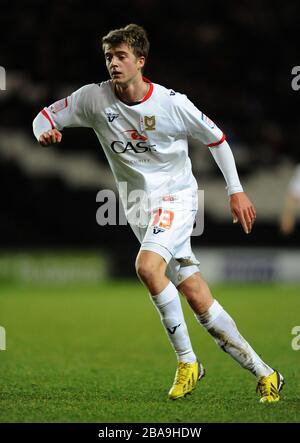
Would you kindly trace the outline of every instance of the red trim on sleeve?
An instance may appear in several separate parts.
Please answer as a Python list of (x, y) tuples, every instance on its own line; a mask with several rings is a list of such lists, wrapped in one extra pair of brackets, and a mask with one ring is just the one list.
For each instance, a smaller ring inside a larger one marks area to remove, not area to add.
[(55, 126), (52, 120), (44, 108), (41, 112), (42, 115), (49, 121), (51, 125), (51, 129), (55, 129)]
[(153, 92), (153, 87), (154, 89), (153, 85), (149, 79), (145, 77), (143, 77), (143, 80), (150, 85), (149, 90), (141, 102), (142, 103), (146, 101), (146, 100), (150, 98)]
[(221, 138), (218, 142), (209, 144), (206, 146), (210, 147), (214, 147), (222, 143), (223, 143), (226, 138), (226, 135), (223, 133)]

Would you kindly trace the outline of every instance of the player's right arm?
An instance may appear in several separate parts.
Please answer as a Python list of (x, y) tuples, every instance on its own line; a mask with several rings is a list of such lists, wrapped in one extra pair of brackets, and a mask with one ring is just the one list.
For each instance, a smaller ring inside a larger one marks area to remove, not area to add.
[(36, 138), (42, 146), (48, 146), (54, 144), (60, 143), (62, 136), (61, 130), (66, 127), (92, 127), (93, 123), (92, 100), (92, 90), (95, 85), (86, 85), (74, 92), (69, 96), (57, 101), (48, 107), (45, 107), (36, 117), (33, 122), (33, 131)]

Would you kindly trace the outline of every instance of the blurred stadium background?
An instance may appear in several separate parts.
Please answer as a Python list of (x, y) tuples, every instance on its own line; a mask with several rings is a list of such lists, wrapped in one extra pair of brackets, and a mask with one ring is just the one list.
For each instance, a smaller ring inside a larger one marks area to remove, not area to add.
[[(232, 225), (223, 178), (209, 152), (192, 140), (190, 146), (194, 172), (200, 187), (205, 193), (205, 229), (201, 236), (193, 237), (193, 247), (200, 260), (202, 273), (212, 283), (297, 283), (300, 279), (300, 246), (299, 223), (293, 234), (287, 237), (280, 233), (279, 220), (287, 187), (295, 166), (300, 160), (299, 150), (300, 130), (298, 109), (300, 93), (291, 89), (292, 67), (299, 64), (298, 36), (299, 2), (235, 1), (168, 2), (139, 0), (108, 2), (85, 2), (74, 0), (53, 0), (51, 4), (35, 1), (20, 2), (17, 10), (14, 2), (1, 2), (0, 22), (2, 37), (0, 43), (0, 65), (6, 69), (6, 90), (0, 90), (0, 167), (1, 201), (0, 232), (0, 293), (8, 295), (3, 288), (13, 283), (15, 295), (27, 285), (88, 285), (128, 278), (135, 278), (134, 262), (139, 246), (129, 226), (99, 226), (96, 222), (97, 194), (100, 189), (116, 189), (104, 155), (92, 130), (78, 128), (64, 130), (62, 143), (58, 147), (40, 148), (32, 133), (32, 120), (41, 108), (67, 95), (82, 85), (108, 79), (99, 39), (111, 29), (123, 26), (131, 22), (143, 25), (148, 32), (151, 48), (145, 75), (154, 82), (184, 93), (223, 129), (234, 154), (243, 186), (257, 208), (257, 221), (251, 236), (244, 235), (240, 227)], [(4, 313), (11, 313), (8, 296), (3, 295), (0, 324), (6, 326), (9, 322)]]

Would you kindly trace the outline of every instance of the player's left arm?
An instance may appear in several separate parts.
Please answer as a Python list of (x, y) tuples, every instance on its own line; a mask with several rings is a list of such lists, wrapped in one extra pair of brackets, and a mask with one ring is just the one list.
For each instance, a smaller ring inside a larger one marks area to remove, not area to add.
[(230, 207), (233, 219), (233, 223), (237, 223), (240, 222), (246, 234), (250, 234), (251, 230), (256, 218), (256, 211), (252, 203), (244, 191), (239, 179), (233, 154), (227, 142), (223, 141), (222, 143), (214, 147), (209, 147), (210, 151), (223, 174), (227, 185), (226, 187), (230, 201)]
[(256, 216), (255, 208), (247, 196), (243, 191), (238, 175), (234, 158), (231, 150), (225, 139), (225, 135), (219, 127), (201, 111), (184, 95), (180, 94), (173, 96), (173, 102), (179, 118), (179, 127), (181, 123), (183, 132), (199, 140), (209, 148), (216, 162), (223, 174), (227, 185), (227, 189), (230, 201), (230, 206), (234, 223), (240, 222), (244, 230), (247, 234), (251, 232)]

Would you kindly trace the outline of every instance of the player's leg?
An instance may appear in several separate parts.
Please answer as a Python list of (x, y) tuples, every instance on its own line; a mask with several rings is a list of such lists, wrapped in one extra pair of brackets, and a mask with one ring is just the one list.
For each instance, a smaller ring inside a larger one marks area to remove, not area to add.
[(181, 283), (178, 288), (185, 296), (188, 302), (192, 308), (198, 321), (213, 337), (217, 343), (223, 350), (229, 354), (245, 368), (250, 370), (256, 377), (269, 375), (274, 371), (270, 367), (263, 362), (238, 331), (235, 323), (229, 315), (213, 297), (207, 284), (199, 272), (197, 272)]
[(160, 314), (162, 322), (177, 356), (178, 361), (185, 362), (196, 362), (196, 357), (193, 351), (187, 328), (185, 322), (178, 291), (172, 282), (165, 275), (167, 264), (164, 258), (157, 253), (149, 250), (141, 250), (138, 255), (136, 261), (136, 270), (139, 277), (148, 289), (150, 293), (152, 302), (153, 302)]
[[(167, 252), (162, 249), (162, 256), (159, 253), (144, 249), (139, 252), (136, 262), (136, 270), (139, 277), (148, 289), (152, 300), (158, 311), (163, 325), (176, 354), (178, 362), (178, 366), (173, 385), (169, 392), (169, 398), (176, 399), (184, 396), (192, 391), (195, 387), (198, 380), (205, 374), (202, 366), (197, 360), (196, 356), (193, 351), (178, 292), (174, 284), (165, 275), (168, 260), (170, 259)], [(157, 252), (160, 247), (159, 245), (151, 245)]]
[(249, 370), (259, 379), (258, 388), (261, 394), (261, 401), (266, 402), (279, 401), (279, 391), (283, 384), (283, 377), (263, 361), (239, 332), (235, 323), (231, 317), (213, 297), (207, 284), (199, 272), (193, 274), (180, 283), (178, 288), (185, 296), (188, 302), (192, 308), (198, 321), (212, 336), (218, 345), (226, 352), (230, 355), (244, 368)]

